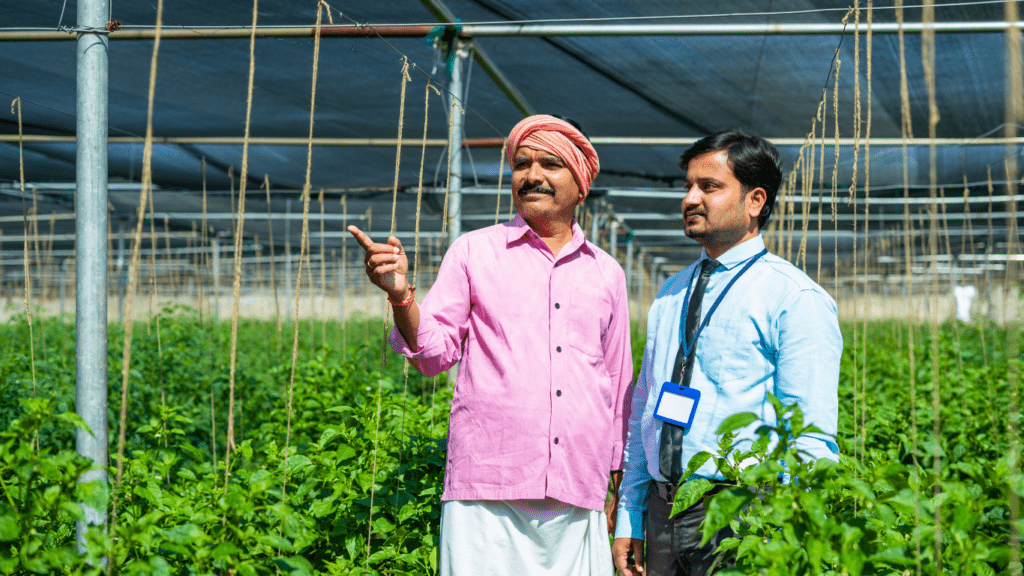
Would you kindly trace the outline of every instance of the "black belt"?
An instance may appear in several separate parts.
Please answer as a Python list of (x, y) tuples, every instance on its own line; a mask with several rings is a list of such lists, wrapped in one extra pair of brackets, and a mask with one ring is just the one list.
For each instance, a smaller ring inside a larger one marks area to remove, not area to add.
[[(662, 499), (669, 503), (674, 502), (674, 498), (680, 486), (676, 484), (665, 482), (654, 481), (657, 487), (657, 493)], [(700, 498), (702, 500), (715, 494), (727, 487), (736, 485), (732, 482), (723, 480), (708, 480), (713, 484), (712, 488), (705, 492)]]

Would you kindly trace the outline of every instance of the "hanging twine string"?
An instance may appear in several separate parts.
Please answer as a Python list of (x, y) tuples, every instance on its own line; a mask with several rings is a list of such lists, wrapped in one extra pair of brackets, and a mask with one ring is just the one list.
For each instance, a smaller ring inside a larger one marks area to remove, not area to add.
[(396, 234), (396, 220), (397, 198), (399, 176), (402, 145), (402, 140), (404, 125), (404, 117), (406, 94), (406, 88), (411, 79), (408, 72), (409, 68), (408, 57), (403, 57), (401, 85), (400, 108), (396, 152), (392, 203), (390, 236)]
[[(834, 227), (834, 258), (833, 262), (834, 282), (834, 294), (839, 295), (838, 282), (838, 271), (839, 267), (838, 256), (838, 223), (837, 214), (838, 192), (838, 169), (840, 153), (839, 112), (838, 108), (839, 76), (841, 65), (841, 60), (837, 58), (834, 76), (833, 93), (834, 142), (834, 161), (832, 174), (831, 207), (831, 217)], [(845, 26), (849, 12), (843, 20)], [(819, 248), (821, 244), (821, 238), (819, 234)]]
[[(442, 253), (450, 243), (447, 238), (448, 226), (448, 210), (451, 187), (451, 172), (452, 152), (451, 145), (449, 145), (448, 152), (446, 182), (446, 189), (443, 207), (441, 239), (443, 244)], [(448, 133), (451, 134), (453, 129), (454, 115), (454, 110), (457, 106), (464, 115), (466, 110), (452, 97), (449, 116), (449, 129)], [(461, 140), (457, 145), (461, 145)]]
[[(26, 209), (26, 199), (25, 174), (23, 156), (23, 125), (22, 120), (21, 97), (13, 99), (11, 110), (12, 114), (17, 114), (18, 122), (19, 148), (19, 161), (20, 189), (22, 196), (23, 218), (24, 225), (23, 240), (24, 294), (24, 304), (28, 323), (29, 335), (30, 360), (33, 396), (37, 396), (37, 385), (34, 347), (33, 320), (31, 302), (31, 282), (28, 239), (29, 235), (28, 220), (28, 213)], [(36, 438), (36, 446), (38, 452), (38, 437)]]
[(314, 119), (316, 91), (321, 35), (322, 18), (324, 6), (328, 6), (328, 14), (330, 18), (329, 7), (325, 1), (319, 0), (317, 7), (317, 16), (315, 28), (309, 127), (305, 180), (302, 197), (303, 203), (302, 236), (297, 280), (295, 286), (295, 297), (294, 301), (295, 319), (293, 336), (292, 357), (288, 392), (286, 426), (286, 439), (282, 472), (282, 503), (286, 503), (286, 494), (288, 474), (288, 463), (290, 447), (290, 433), (293, 408), (294, 385), (297, 362), (300, 323), (299, 318), (299, 309), (302, 283), (303, 257), (308, 246), (308, 218)]
[[(388, 310), (389, 302), (386, 298), (383, 305), (383, 313), (381, 361), (378, 383), (373, 450), (369, 514), (365, 565), (368, 569), (373, 528), (372, 524), (375, 495), (377, 467), (378, 461), (379, 432), (384, 374), (386, 363), (387, 337), (390, 330)], [(406, 85), (411, 79), (408, 73), (408, 59), (403, 57), (400, 110), (398, 125), (398, 140), (396, 154), (395, 171), (391, 215), (390, 235), (394, 236), (396, 229), (397, 190), (400, 168), (401, 142), (403, 129), (406, 93)], [(407, 380), (407, 365), (406, 367), (406, 382)], [(403, 401), (405, 395), (403, 391)]]
[[(864, 238), (864, 300), (867, 307), (868, 291), (868, 283), (867, 279), (869, 260), (870, 194), (870, 150), (872, 119), (872, 50), (873, 0), (868, 0), (866, 43), (867, 107), (864, 146)], [(862, 327), (863, 337), (862, 341), (861, 402), (862, 406), (860, 428), (861, 433), (860, 460), (863, 464), (863, 458), (866, 451), (866, 427), (867, 347), (867, 337), (868, 315), (865, 309)]]
[(919, 530), (921, 509), (919, 485), (918, 439), (916, 397), (916, 371), (914, 337), (914, 324), (916, 316), (913, 304), (913, 280), (912, 276), (913, 244), (913, 225), (910, 214), (909, 190), (908, 142), (912, 135), (911, 114), (906, 69), (905, 45), (903, 27), (903, 0), (896, 0), (896, 17), (898, 25), (898, 35), (900, 62), (901, 130), (903, 139), (902, 150), (904, 194), (904, 245), (906, 296), (906, 309), (911, 320), (908, 326), (908, 347), (911, 418), (914, 506), (914, 536), (916, 567), (916, 575), (921, 576), (921, 539)]
[(499, 224), (501, 199), (502, 183), (504, 168), (504, 164), (508, 143), (507, 138), (503, 139), (499, 162), (497, 192), (495, 218), (495, 225)]
[[(419, 286), (420, 252), (420, 227), (422, 192), (422, 177), (425, 165), (425, 153), (428, 123), (429, 99), (431, 89), (440, 96), (439, 91), (428, 82), (425, 93), (423, 143), (421, 150), (421, 160), (417, 193), (417, 206), (415, 224), (415, 249), (413, 275), (413, 286)], [(403, 366), (403, 395), (402, 418), (400, 428), (399, 439), (404, 438), (404, 426), (406, 414), (405, 404), (408, 387), (409, 366), (410, 362), (406, 361)], [(399, 501), (399, 487), (401, 479), (396, 476), (395, 499), (395, 509), (396, 527), (400, 525), (401, 519)], [(397, 469), (401, 470), (404, 453), (404, 443), (400, 443)]]
[[(1024, 65), (1021, 30), (1016, 24), (1019, 18), (1017, 2), (1007, 0), (1004, 5), (1005, 20), (1010, 24), (1005, 33), (1006, 61), (1006, 95), (1004, 134), (1011, 138), (1017, 136), (1017, 126), (1024, 118), (1024, 82), (1021, 69)], [(1016, 195), (1018, 191), (1018, 163), (1019, 152), (1016, 146), (1011, 146), (1004, 163), (1006, 174), (1008, 200), (1005, 207), (1008, 215), (1007, 246), (1008, 259), (1004, 279), (1003, 305), (1005, 310), (1010, 291), (1006, 288), (1019, 286), (1020, 274), (1019, 264), (1009, 256), (1020, 253), (1018, 230)], [(1008, 416), (1009, 472), (1012, 478), (1020, 473), (1020, 454), (1019, 365), (1015, 362), (1009, 362), (1007, 375), (1008, 399)], [(1014, 490), (1009, 490), (1009, 522), (1010, 570), (1013, 576), (1021, 576), (1022, 570), (1020, 547), (1021, 543), (1020, 524), (1020, 495)], [(1004, 312), (1004, 320), (1006, 324), (1006, 358), (1018, 359), (1020, 350), (1019, 321), (1018, 312), (1011, 321)]]
[[(347, 264), (347, 239), (342, 244), (341, 277), (341, 285), (339, 290), (344, 299), (344, 290), (346, 286)], [(341, 312), (341, 325), (342, 340), (341, 344), (342, 356), (343, 361), (347, 359), (347, 314), (344, 308)], [(343, 212), (343, 229), (347, 230), (348, 225), (347, 222), (348, 215), (347, 206), (347, 195), (342, 195), (340, 202)]]
[(250, 57), (247, 90), (246, 117), (243, 140), (242, 163), (239, 184), (239, 197), (234, 234), (234, 263), (232, 305), (232, 318), (229, 381), (229, 402), (226, 440), (224, 489), (226, 495), (230, 474), (230, 460), (232, 451), (237, 450), (234, 435), (235, 387), (236, 382), (237, 342), (240, 290), (242, 245), (245, 219), (245, 205), (248, 163), (248, 156), (254, 80), (255, 60), (254, 50), (258, 12), (258, 0), (253, 0), (252, 19), (252, 30), (250, 36)]
[[(827, 107), (824, 106), (827, 96), (827, 86), (826, 92), (823, 96), (822, 103), (822, 126), (819, 149), (820, 149), (820, 158), (818, 180), (819, 186), (819, 190), (824, 190), (825, 140), (826, 134)], [(817, 265), (816, 282), (821, 285), (822, 243), (823, 210), (824, 194), (819, 194), (817, 219), (818, 229)]]
[[(932, 415), (932, 439), (933, 497), (941, 493), (941, 441), (942, 437), (941, 420), (941, 389), (939, 351), (938, 274), (938, 232), (937, 151), (935, 142), (939, 113), (936, 100), (935, 65), (934, 0), (925, 0), (922, 15), (923, 28), (921, 42), (923, 68), (928, 97), (929, 163), (929, 250), (931, 257), (931, 315)], [(937, 572), (941, 572), (942, 531), (941, 500), (934, 498), (934, 555)]]
[(199, 313), (200, 327), (204, 326), (204, 303), (205, 285), (209, 263), (209, 248), (207, 236), (207, 196), (206, 173), (206, 161), (204, 156), (201, 160), (201, 164), (200, 169), (202, 173), (202, 205), (201, 234), (202, 257), (199, 290)]
[(321, 349), (326, 356), (326, 348), (327, 344), (326, 333), (326, 264), (325, 233), (325, 219), (324, 190), (322, 187), (319, 194), (320, 220), (320, 293), (321, 315)]
[(269, 179), (269, 175), (265, 174), (263, 186), (266, 190), (267, 204), (267, 219), (269, 236), (271, 285), (274, 297), (277, 339), (279, 351), (282, 345), (282, 329), (281, 310), (276, 275), (276, 259), (275, 246), (273, 234), (273, 229), (272, 208), (270, 191), (271, 185)]
[[(860, 368), (856, 352), (859, 344), (858, 321), (860, 312), (857, 291), (858, 261), (857, 242), (856, 197), (862, 116), (860, 85), (860, 15), (859, 0), (856, 0), (853, 8), (855, 25), (854, 32), (854, 144), (851, 183), (849, 189), (848, 203), (852, 206), (854, 215), (853, 222), (853, 284), (852, 289), (853, 311), (853, 331), (854, 369), (853, 386), (854, 408), (853, 412), (854, 428), (854, 457), (859, 459), (859, 452), (856, 440), (859, 436), (858, 409), (864, 408), (860, 402), (857, 392)], [(835, 241), (838, 252), (838, 234)], [(838, 261), (836, 267), (838, 275)], [(865, 317), (867, 312), (865, 303)], [(867, 277), (865, 272), (865, 283)]]
[(155, 221), (154, 200), (151, 192), (148, 198), (149, 220), (150, 244), (151, 244), (150, 261), (151, 272), (150, 277), (149, 304), (149, 312), (147, 318), (147, 335), (151, 334), (152, 328), (152, 323), (155, 312), (154, 304), (155, 294), (157, 289), (156, 278), (156, 252), (158, 248), (158, 244), (155, 232)]
[[(39, 244), (39, 228), (38, 195), (34, 189), (32, 200), (32, 230), (33, 242), (36, 266), (40, 276), (40, 283), (44, 286), (43, 298), (45, 302), (45, 277), (40, 269), (40, 265), (42, 261)], [(46, 345), (45, 340), (45, 322), (44, 317), (41, 313), (38, 318), (41, 343), (41, 350), (45, 354)]]
[[(964, 230), (962, 252), (970, 252), (973, 262), (975, 254), (974, 241), (968, 242), (968, 238), (974, 239), (973, 228), (970, 205), (970, 190), (968, 186), (967, 175), (963, 174), (964, 221), (962, 225)], [(995, 406), (996, 402), (994, 389), (990, 370), (986, 337), (986, 330), (980, 321), (977, 325), (982, 349), (983, 368), (986, 376), (987, 393), (990, 405)], [(989, 410), (988, 413), (992, 427), (997, 430), (1000, 426), (994, 410)]]
[[(115, 495), (119, 493), (123, 472), (124, 451), (126, 434), (126, 424), (132, 337), (133, 333), (133, 306), (138, 284), (138, 274), (142, 233), (145, 211), (152, 188), (152, 154), (153, 132), (152, 122), (154, 106), (158, 58), (162, 28), (162, 18), (163, 0), (158, 0), (153, 52), (151, 62), (148, 95), (147, 126), (144, 145), (142, 178), (136, 225), (134, 230), (125, 308), (124, 327), (125, 332), (122, 362), (122, 381), (116, 471)], [(118, 497), (115, 497), (111, 518), (111, 533), (116, 525)]]
[(419, 280), (421, 245), (420, 231), (423, 187), (423, 176), (425, 165), (425, 154), (428, 131), (429, 107), (430, 92), (433, 91), (436, 95), (441, 96), (441, 92), (429, 81), (425, 87), (424, 121), (423, 136), (421, 150), (421, 159), (417, 187), (417, 194), (415, 224), (415, 248), (413, 276), (413, 286), (419, 286)]

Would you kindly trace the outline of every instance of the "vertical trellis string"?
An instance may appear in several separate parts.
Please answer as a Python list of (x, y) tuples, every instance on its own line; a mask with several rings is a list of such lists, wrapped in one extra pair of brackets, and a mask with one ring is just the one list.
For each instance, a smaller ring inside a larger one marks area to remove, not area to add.
[(904, 202), (904, 241), (906, 304), (909, 319), (908, 330), (909, 375), (911, 414), (911, 424), (914, 506), (914, 530), (916, 574), (921, 575), (921, 537), (919, 528), (921, 507), (919, 490), (920, 486), (918, 457), (916, 375), (914, 336), (914, 324), (916, 317), (912, 303), (913, 298), (912, 262), (914, 253), (912, 223), (910, 213), (908, 150), (908, 141), (912, 136), (911, 113), (906, 69), (905, 46), (903, 24), (903, 0), (896, 0), (896, 17), (898, 25), (898, 33), (900, 69), (901, 124)]
[(230, 459), (232, 451), (236, 449), (234, 434), (234, 423), (237, 347), (240, 291), (242, 246), (245, 217), (245, 207), (251, 115), (254, 82), (255, 60), (254, 52), (258, 11), (258, 0), (253, 0), (252, 17), (252, 30), (250, 36), (250, 58), (247, 91), (246, 116), (244, 131), (241, 172), (239, 183), (239, 197), (234, 236), (234, 258), (231, 341), (229, 376), (229, 401), (225, 458), (225, 468), (224, 489), (226, 495), (230, 473)]
[[(1018, 124), (1024, 117), (1024, 83), (1021, 70), (1024, 66), (1021, 31), (1018, 25), (1019, 16), (1017, 2), (1006, 0), (1004, 7), (1005, 19), (1009, 25), (1005, 33), (1006, 64), (1006, 118), (1004, 129), (1006, 138), (1016, 138)], [(1019, 413), (1019, 366), (1016, 361), (1020, 353), (1018, 311), (1014, 312), (1012, 319), (1004, 313), (1007, 334), (1006, 355), (1008, 362), (1007, 384), (1009, 393), (1008, 418), (1009, 456), (1009, 478), (1019, 477), (1020, 458)], [(1004, 287), (1004, 311), (1009, 293), (1008, 288), (1012, 286), (1015, 294), (1019, 285), (1020, 264), (1012, 258), (1020, 252), (1018, 232), (1016, 195), (1019, 189), (1017, 160), (1019, 153), (1016, 145), (1009, 145), (1005, 162), (1008, 199), (1006, 203), (1006, 211), (1008, 215), (1007, 246), (1007, 263)], [(1012, 576), (1020, 576), (1022, 572), (1020, 548), (1021, 543), (1019, 494), (1015, 490), (1009, 489), (1009, 523), (1010, 569)]]
[[(22, 197), (23, 218), (24, 224), (23, 243), (24, 293), (24, 304), (27, 317), (29, 333), (30, 362), (31, 370), (33, 397), (37, 394), (36, 370), (34, 354), (34, 345), (33, 322), (31, 303), (31, 282), (28, 239), (29, 235), (26, 202), (25, 177), (23, 155), (23, 129), (21, 105), (21, 100), (19, 96), (12, 101), (12, 114), (15, 114), (15, 105), (17, 109), (19, 142), (19, 159), (20, 189)], [(38, 437), (36, 437), (36, 446), (38, 451)]]
[[(853, 274), (852, 292), (853, 308), (853, 367), (854, 371), (853, 380), (853, 388), (854, 408), (853, 412), (854, 450), (854, 457), (858, 458), (859, 451), (856, 440), (859, 436), (858, 408), (863, 409), (857, 394), (860, 368), (858, 364), (858, 321), (860, 312), (857, 294), (858, 259), (856, 206), (862, 114), (861, 105), (860, 80), (860, 15), (859, 0), (855, 0), (853, 9), (855, 22), (854, 33), (854, 137), (852, 172), (848, 201), (852, 208), (853, 244), (852, 270)], [(837, 252), (838, 250), (838, 234), (835, 239)], [(838, 275), (838, 262), (836, 267)]]
[[(148, 91), (147, 125), (144, 144), (142, 178), (136, 225), (133, 235), (132, 251), (125, 307), (124, 326), (125, 335), (122, 362), (122, 381), (116, 471), (115, 494), (118, 494), (123, 476), (124, 444), (125, 446), (129, 375), (131, 359), (131, 347), (133, 331), (133, 305), (138, 282), (142, 230), (147, 202), (152, 190), (152, 153), (153, 133), (152, 122), (154, 106), (157, 66), (162, 27), (163, 0), (158, 0), (155, 32)], [(115, 496), (111, 519), (111, 533), (116, 525), (118, 498)]]
[(265, 174), (264, 182), (264, 186), (266, 190), (267, 204), (267, 219), (269, 238), (271, 288), (273, 292), (275, 305), (276, 330), (277, 334), (278, 350), (282, 348), (282, 329), (281, 310), (277, 283), (276, 270), (276, 257), (273, 233), (272, 204), (270, 191), (271, 185), (268, 174)]
[[(372, 524), (377, 466), (377, 460), (383, 380), (386, 360), (387, 338), (389, 329), (388, 302), (386, 298), (383, 305), (383, 326), (381, 360), (378, 384), (373, 447), (371, 480), (365, 567), (368, 569), (373, 528)], [(398, 183), (399, 179), (405, 104), (407, 83), (411, 81), (408, 71), (408, 58), (403, 57), (401, 88), (400, 112), (399, 116), (391, 215), (390, 236), (396, 234), (396, 216)]]
[(867, 105), (864, 146), (864, 250), (864, 270), (865, 276), (864, 287), (865, 313), (863, 318), (862, 335), (861, 408), (861, 420), (860, 427), (861, 435), (860, 460), (862, 464), (866, 446), (866, 428), (867, 344), (868, 340), (867, 336), (868, 318), (867, 310), (868, 292), (868, 283), (867, 276), (869, 263), (870, 193), (870, 148), (872, 121), (872, 50), (873, 0), (867, 0), (867, 7), (866, 57)]
[(307, 248), (308, 240), (308, 218), (314, 120), (315, 104), (323, 9), (328, 4), (324, 1), (320, 0), (317, 5), (317, 14), (314, 39), (314, 53), (313, 57), (309, 122), (305, 179), (302, 198), (303, 204), (302, 236), (297, 280), (295, 286), (295, 318), (293, 336), (292, 357), (288, 392), (287, 396), (286, 439), (282, 469), (282, 503), (286, 503), (286, 490), (287, 486), (291, 423), (293, 408), (294, 385), (297, 362), (300, 323), (298, 318), (303, 264), (302, 256)]
[(942, 527), (941, 500), (937, 497), (941, 491), (941, 391), (939, 349), (938, 272), (938, 230), (937, 151), (935, 141), (939, 119), (935, 90), (935, 55), (934, 0), (925, 0), (922, 15), (923, 30), (921, 39), (923, 67), (928, 98), (929, 162), (929, 250), (931, 258), (931, 316), (932, 424), (933, 511), (934, 519), (933, 543), (936, 574), (942, 574)]

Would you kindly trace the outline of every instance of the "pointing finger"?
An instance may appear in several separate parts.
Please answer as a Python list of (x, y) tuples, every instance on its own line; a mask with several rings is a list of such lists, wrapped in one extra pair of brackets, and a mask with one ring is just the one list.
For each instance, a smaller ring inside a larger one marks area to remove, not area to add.
[(347, 229), (353, 236), (361, 247), (365, 249), (370, 249), (373, 244), (372, 240), (365, 234), (354, 225), (349, 225)]

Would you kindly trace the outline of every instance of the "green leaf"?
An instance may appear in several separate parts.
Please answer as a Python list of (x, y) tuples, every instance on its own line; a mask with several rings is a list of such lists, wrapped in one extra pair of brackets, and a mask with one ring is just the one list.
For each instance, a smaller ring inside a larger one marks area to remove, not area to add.
[(703, 494), (712, 488), (713, 484), (708, 479), (699, 478), (693, 480), (682, 482), (675, 496), (671, 512), (670, 517), (688, 509), (698, 502)]
[(751, 424), (760, 420), (759, 416), (751, 412), (745, 412), (732, 415), (724, 419), (715, 432), (719, 435), (739, 430)]
[(737, 517), (742, 509), (753, 500), (754, 494), (748, 489), (744, 487), (729, 487), (706, 499), (704, 504), (706, 511), (705, 521), (703, 523), (703, 536), (701, 546), (705, 545), (717, 531), (729, 525), (732, 520)]
[(17, 540), (19, 536), (20, 532), (19, 524), (16, 518), (10, 515), (0, 516), (0, 542), (8, 542)]
[(686, 468), (681, 477), (683, 479), (691, 477), (700, 467), (704, 465), (711, 456), (709, 452), (704, 451), (693, 456), (688, 463)]

